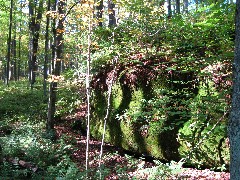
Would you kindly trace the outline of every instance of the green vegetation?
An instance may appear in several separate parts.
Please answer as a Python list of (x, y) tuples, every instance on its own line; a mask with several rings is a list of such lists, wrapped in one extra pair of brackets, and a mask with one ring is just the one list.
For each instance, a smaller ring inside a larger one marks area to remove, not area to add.
[[(103, 131), (103, 120), (106, 111), (101, 108), (106, 107), (107, 97), (106, 93), (107, 86), (101, 84), (109, 78), (108, 74), (114, 69), (109, 63), (112, 52), (117, 51), (119, 56), (118, 70), (112, 98), (111, 116), (107, 123), (106, 140), (116, 145), (135, 152), (151, 155), (163, 160), (179, 160), (184, 158), (187, 164), (192, 165), (216, 168), (229, 165), (229, 148), (227, 144), (227, 122), (229, 111), (231, 80), (231, 65), (233, 54), (233, 41), (232, 37), (233, 25), (226, 17), (233, 16), (228, 9), (232, 5), (224, 5), (222, 9), (217, 5), (211, 5), (206, 8), (202, 8), (191, 14), (173, 17), (170, 21), (163, 21), (160, 17), (156, 23), (145, 26), (141, 20), (130, 19), (114, 29), (115, 41), (114, 51), (105, 52), (105, 67), (103, 63), (100, 49), (94, 53), (94, 60), (97, 73), (93, 80), (95, 93), (93, 99), (94, 107), (91, 131), (93, 136), (100, 139)], [(146, 19), (152, 19), (151, 14)], [(148, 36), (141, 36), (141, 34), (149, 34)], [(98, 41), (100, 47), (102, 42)], [(150, 33), (154, 32), (154, 37)], [(134, 35), (138, 36), (136, 40)]]
[[(73, 175), (74, 171), (77, 171), (77, 167), (69, 158), (69, 149), (71, 146), (64, 143), (64, 139), (58, 139), (57, 142), (53, 142), (49, 139), (46, 138), (44, 133), (45, 125), (44, 119), (46, 118), (46, 104), (43, 103), (43, 94), (42, 90), (36, 90), (32, 91), (23, 87), (22, 88), (23, 83), (15, 83), (17, 84), (9, 88), (1, 89), (1, 97), (0, 104), (1, 114), (0, 135), (0, 139), (2, 150), (1, 152), (4, 159), (1, 164), (0, 177), (6, 179), (10, 178), (21, 179), (32, 177), (33, 179), (37, 178), (41, 179), (41, 177), (46, 176), (50, 179), (57, 177)], [(17, 163), (20, 161), (31, 162), (34, 168), (23, 168)]]
[[(5, 88), (0, 91), (4, 95), (0, 102), (0, 110), (3, 112), (1, 117), (0, 132), (1, 154), (3, 158), (0, 164), (0, 178), (9, 179), (42, 179), (43, 177), (46, 179), (75, 179), (77, 178), (84, 179), (86, 175), (84, 171), (80, 171), (75, 161), (71, 157), (71, 153), (75, 149), (76, 151), (75, 141), (71, 141), (71, 137), (69, 135), (65, 135), (58, 138), (53, 142), (46, 135), (44, 118), (39, 114), (45, 115), (46, 112), (35, 111), (35, 108), (39, 110), (42, 109), (46, 109), (46, 104), (42, 103), (43, 97), (43, 92), (40, 90), (31, 91), (22, 87), (22, 83), (17, 83), (10, 88)], [(129, 156), (129, 167), (119, 167), (117, 170), (120, 177), (127, 177), (127, 172), (131, 165), (133, 169), (137, 165), (137, 161)], [(31, 168), (21, 166), (20, 161), (24, 162), (31, 163)], [(107, 154), (102, 157), (106, 160), (117, 154)], [(97, 168), (91, 170), (94, 176), (98, 177)], [(110, 170), (106, 168), (104, 170), (104, 176), (108, 175)], [(61, 90), (66, 92), (64, 93), (69, 93), (69, 89), (65, 88)], [(68, 100), (64, 106), (66, 106), (71, 104)], [(32, 104), (30, 102), (34, 103), (34, 108), (30, 111)]]

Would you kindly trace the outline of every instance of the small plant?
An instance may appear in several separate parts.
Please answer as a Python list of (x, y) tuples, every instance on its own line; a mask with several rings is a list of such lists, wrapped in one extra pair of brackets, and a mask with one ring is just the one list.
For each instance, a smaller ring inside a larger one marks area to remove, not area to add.
[[(18, 122), (11, 134), (0, 138), (0, 140), (2, 147), (2, 153), (5, 160), (1, 165), (0, 174), (4, 179), (10, 177), (14, 174), (14, 177), (17, 179), (23, 176), (29, 176), (35, 179), (42, 179), (39, 177), (46, 177), (46, 179), (62, 179), (76, 179), (79, 175), (79, 170), (75, 163), (70, 159), (70, 155), (69, 153), (72, 146), (67, 144), (63, 138), (61, 138), (53, 142), (48, 138), (47, 139), (43, 137), (41, 132), (44, 127), (42, 123), (34, 124), (23, 122), (22, 123)], [(23, 168), (19, 166), (19, 162), (15, 164), (8, 160), (11, 159), (16, 159), (16, 163), (20, 160), (33, 164), (37, 168), (37, 172), (34, 172), (27, 168)]]
[(182, 166), (184, 162), (182, 161), (177, 162), (173, 161), (167, 164), (163, 164), (162, 162), (156, 160), (154, 161), (155, 163), (157, 165), (151, 168), (141, 169), (140, 167), (139, 171), (138, 169), (140, 176), (146, 174), (148, 175), (148, 180), (153, 180), (157, 179), (162, 180), (170, 179), (174, 177), (178, 176), (178, 175), (182, 170)]

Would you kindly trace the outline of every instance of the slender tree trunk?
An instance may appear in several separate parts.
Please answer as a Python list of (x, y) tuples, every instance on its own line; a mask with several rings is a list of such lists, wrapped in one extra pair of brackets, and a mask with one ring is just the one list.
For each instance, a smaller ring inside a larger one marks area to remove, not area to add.
[[(50, 132), (54, 130), (54, 121), (55, 107), (56, 97), (56, 93), (53, 92), (56, 85), (54, 85), (55, 82), (51, 81), (49, 87), (49, 93), (48, 108), (47, 121), (46, 128), (48, 133), (52, 133)], [(52, 45), (52, 57), (51, 68), (50, 66), (52, 77), (54, 73), (54, 72), (56, 56), (56, 24), (56, 20), (57, 19), (53, 18), (52, 25), (52, 32), (53, 36)], [(53, 6), (52, 7), (52, 11), (56, 12), (57, 0), (54, 0)]]
[[(20, 80), (21, 70), (21, 34), (19, 35), (18, 50), (18, 60), (17, 64), (18, 70), (17, 69), (18, 74), (17, 75), (17, 79)], [(20, 25), (20, 33), (21, 31), (21, 23)]]
[(6, 80), (7, 78), (6, 79), (7, 73), (7, 56), (4, 58), (6, 59), (6, 63), (4, 63), (4, 68), (3, 66), (4, 70), (3, 68), (4, 74), (4, 76), (3, 74), (4, 78), (4, 83), (7, 84)]
[(36, 73), (38, 69), (37, 62), (38, 43), (39, 39), (40, 24), (41, 22), (43, 10), (43, 0), (39, 0), (39, 4), (37, 9), (35, 3), (31, 0), (29, 3), (29, 14), (31, 18), (30, 27), (29, 27), (31, 32), (30, 47), (29, 46), (30, 52), (29, 67), (30, 79), (29, 77), (31, 88), (33, 88), (33, 86), (36, 81)]
[(180, 0), (176, 0), (176, 14), (180, 14)]
[(171, 8), (172, 5), (171, 0), (167, 0), (168, 4), (167, 9), (168, 7), (168, 17), (170, 18), (172, 15), (172, 6)]
[[(12, 79), (13, 77), (16, 82), (17, 80), (17, 48), (16, 33), (16, 23), (15, 21), (13, 28), (13, 32), (12, 47), (12, 57), (13, 57), (11, 61), (11, 65)], [(15, 12), (14, 14), (14, 20), (15, 18)]]
[(89, 15), (88, 34), (88, 48), (87, 63), (86, 80), (86, 86), (87, 104), (87, 122), (86, 120), (87, 128), (87, 132), (86, 149), (86, 176), (88, 180), (89, 161), (89, 151), (90, 133), (90, 118), (91, 112), (90, 105), (91, 96), (90, 89), (90, 80), (91, 62), (91, 34), (92, 30), (91, 21), (92, 17), (90, 16)]
[[(13, 73), (13, 77), (16, 82), (17, 80), (17, 37), (16, 33), (17, 29), (17, 25), (16, 23), (18, 22), (14, 22), (14, 27), (13, 25), (14, 33), (13, 39), (12, 42), (13, 40), (12, 49), (13, 47), (12, 52), (13, 58), (12, 62), (13, 61), (12, 65), (13, 69), (12, 71)], [(16, 14), (14, 12), (14, 19), (16, 18)]]
[[(21, 28), (22, 24), (20, 20), (20, 24), (19, 27), (20, 25), (19, 30), (20, 30), (18, 40), (18, 51), (17, 66), (17, 80), (19, 81), (20, 80), (21, 70), (21, 41), (22, 35), (21, 34), (22, 26)], [(20, 6), (22, 7), (22, 5)], [(22, 10), (22, 8), (20, 9)], [(20, 16), (22, 16), (21, 14)]]
[(34, 19), (34, 5), (30, 0), (29, 2), (29, 21), (30, 19), (29, 24), (29, 45), (28, 43), (29, 52), (28, 57), (29, 57), (28, 61), (29, 73), (28, 71), (29, 75), (29, 82), (31, 85), (32, 79), (32, 65), (31, 61), (32, 62), (33, 46), (33, 34), (34, 34), (33, 30), (34, 24), (33, 25)]
[[(45, 49), (44, 64), (44, 78), (43, 85), (44, 95), (47, 96), (47, 82), (46, 82), (48, 74), (48, 70), (49, 56), (49, 50), (48, 52), (49, 46), (49, 29), (50, 19), (49, 15), (47, 15), (46, 24), (45, 42)], [(47, 10), (49, 13), (51, 5), (51, 1), (49, 0), (48, 1)]]
[[(3, 72), (4, 72), (3, 69), (3, 65), (4, 64), (0, 63), (0, 78), (2, 81), (4, 77)], [(3, 62), (3, 58), (1, 56), (0, 58), (0, 62)]]
[(12, 28), (12, 23), (13, 7), (13, 0), (11, 0), (10, 10), (9, 23), (9, 27), (8, 42), (8, 46), (7, 57), (6, 72), (6, 81), (5, 81), (7, 85), (8, 87), (9, 85), (9, 81), (10, 73), (9, 75), (10, 69), (11, 53), (11, 44)]
[(12, 70), (11, 70), (13, 73), (13, 77), (16, 82), (17, 80), (17, 53), (16, 46), (17, 48), (16, 39), (16, 34), (14, 34), (14, 39), (12, 41), (12, 53), (13, 57), (12, 62)]
[(109, 26), (112, 27), (110, 26), (115, 26), (116, 25), (115, 10), (114, 11), (115, 5), (112, 0), (108, 0), (108, 5), (109, 19)]
[(9, 70), (9, 81), (13, 80), (14, 78), (13, 79), (14, 75), (14, 42), (13, 37), (11, 41), (10, 56), (10, 60), (9, 65), (10, 63)]
[(231, 110), (229, 122), (228, 129), (230, 144), (230, 172), (231, 180), (239, 180), (240, 178), (240, 87), (240, 35), (240, 0), (236, 0), (236, 28), (235, 34), (236, 32), (235, 41), (235, 53), (233, 67), (233, 82), (232, 103), (232, 108)]
[[(101, 145), (100, 153), (99, 158), (99, 162), (100, 174), (99, 179), (102, 179), (102, 167), (101, 165), (102, 161), (103, 149), (105, 138), (106, 130), (107, 126), (107, 122), (109, 119), (111, 111), (112, 92), (112, 88), (114, 84), (115, 79), (117, 75), (116, 66), (118, 61), (118, 57), (116, 56), (113, 61), (113, 72), (112, 77), (108, 79), (108, 84), (107, 82), (108, 88), (107, 105), (106, 110), (106, 114), (104, 118), (104, 122), (102, 138)], [(114, 38), (113, 40), (114, 43)], [(114, 33), (113, 36), (114, 37)]]
[[(60, 70), (60, 72), (64, 72), (65, 68), (65, 64), (63, 60), (64, 58), (62, 55), (61, 59)], [(64, 54), (64, 43), (63, 43), (61, 48), (62, 50), (61, 54), (63, 55)], [(64, 28), (63, 30), (65, 31)]]
[(20, 33), (19, 31), (18, 44), (18, 51), (17, 66), (17, 78), (18, 82), (20, 80), (21, 68), (21, 43), (22, 33), (21, 35), (22, 27), (22, 21), (21, 23), (22, 19), (22, 1), (20, 1), (20, 18), (19, 29)]
[(96, 17), (98, 21), (98, 26), (102, 27), (103, 25), (102, 21), (103, 15), (103, 0), (100, 0), (99, 4), (96, 8), (97, 11), (96, 16)]
[[(4, 66), (2, 62), (0, 67), (1, 69), (0, 77), (1, 76), (0, 78), (2, 78), (0, 79), (4, 81)], [(0, 57), (0, 61), (3, 62), (4, 62), (4, 58), (2, 57)]]
[(63, 0), (58, 2), (58, 12), (60, 17), (58, 23), (57, 29), (56, 44), (57, 45), (56, 50), (56, 61), (55, 65), (54, 74), (56, 76), (60, 76), (61, 68), (61, 63), (63, 59), (63, 45), (64, 47), (63, 39), (63, 35), (65, 31), (64, 26), (64, 17), (65, 13), (64, 8), (66, 4), (67, 3)]
[[(53, 34), (55, 38), (54, 39), (54, 43), (52, 52), (53, 57), (52, 62), (53, 60), (53, 70), (52, 77), (53, 81), (50, 84), (49, 95), (48, 114), (47, 127), (47, 131), (50, 132), (54, 130), (54, 124), (55, 120), (54, 117), (56, 109), (57, 87), (57, 82), (59, 78), (61, 69), (61, 62), (63, 58), (63, 43), (64, 23), (64, 17), (65, 13), (64, 8), (66, 4), (67, 3), (63, 0), (58, 2), (58, 10), (59, 16), (57, 29), (53, 28)], [(56, 0), (54, 6), (56, 7)], [(54, 25), (56, 24), (54, 23), (53, 23)]]

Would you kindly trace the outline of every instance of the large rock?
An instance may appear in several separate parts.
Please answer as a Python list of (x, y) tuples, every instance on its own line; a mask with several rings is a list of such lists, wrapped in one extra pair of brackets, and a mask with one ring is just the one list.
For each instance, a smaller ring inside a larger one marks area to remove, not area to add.
[[(111, 99), (110, 117), (107, 120), (107, 127), (105, 141), (128, 150), (141, 154), (149, 155), (162, 160), (173, 160), (178, 161), (182, 158), (189, 158), (187, 163), (194, 164), (200, 164), (212, 166), (219, 166), (227, 162), (226, 158), (220, 157), (228, 154), (223, 142), (225, 141), (224, 129), (218, 134), (211, 135), (216, 138), (216, 142), (204, 142), (204, 148), (199, 148), (200, 152), (196, 157), (196, 147), (192, 149), (185, 144), (193, 144), (200, 140), (196, 138), (189, 139), (189, 134), (193, 133), (188, 131), (189, 126), (196, 121), (192, 117), (194, 102), (198, 101), (198, 85), (196, 82), (196, 77), (193, 72), (179, 72), (175, 71), (156, 74), (149, 69), (143, 71), (144, 68), (139, 68), (124, 70), (120, 68), (122, 72), (119, 72), (114, 84)], [(103, 130), (104, 118), (106, 113), (107, 103), (107, 86), (99, 86), (94, 87), (91, 127), (91, 135), (96, 138), (101, 139)], [(107, 72), (101, 74), (99, 82), (103, 83), (107, 80)], [(210, 156), (214, 163), (207, 161)], [(195, 156), (189, 156), (194, 150)], [(207, 131), (204, 127), (201, 131)], [(212, 151), (208, 152), (208, 146)]]

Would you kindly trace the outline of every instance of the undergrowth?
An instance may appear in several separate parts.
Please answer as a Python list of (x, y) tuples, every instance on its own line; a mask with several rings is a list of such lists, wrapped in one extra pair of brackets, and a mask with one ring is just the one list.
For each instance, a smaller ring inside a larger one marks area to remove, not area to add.
[[(59, 180), (68, 179), (86, 179), (86, 171), (79, 167), (71, 155), (76, 148), (74, 145), (75, 141), (69, 141), (69, 138), (67, 134), (60, 137), (53, 141), (45, 135), (45, 124), (47, 104), (44, 101), (44, 97), (42, 91), (37, 89), (32, 90), (25, 88), (18, 84), (13, 87), (7, 88), (0, 87), (0, 110), (1, 114), (0, 121), (0, 179), (44, 179), (48, 180), (55, 179)], [(140, 168), (136, 165), (139, 161), (130, 156), (126, 156), (127, 161), (126, 166), (116, 166), (114, 171), (116, 171), (118, 178), (125, 179), (129, 178), (128, 170)], [(171, 173), (171, 168), (167, 168), (168, 166), (159, 163), (156, 168), (145, 170), (152, 173), (159, 174), (159, 177), (166, 173)], [(112, 169), (103, 164), (101, 170), (101, 177), (106, 177), (111, 173)], [(99, 168), (91, 168), (88, 173), (91, 175), (92, 179), (99, 179)], [(61, 103), (58, 103), (58, 107), (63, 104), (66, 107), (70, 106), (73, 100), (71, 98), (63, 103), (64, 98), (60, 98)], [(64, 90), (63, 88), (61, 94), (66, 94), (72, 91), (70, 86)], [(107, 154), (102, 158), (106, 161), (114, 155)], [(22, 165), (23, 162), (28, 165), (26, 166)]]

